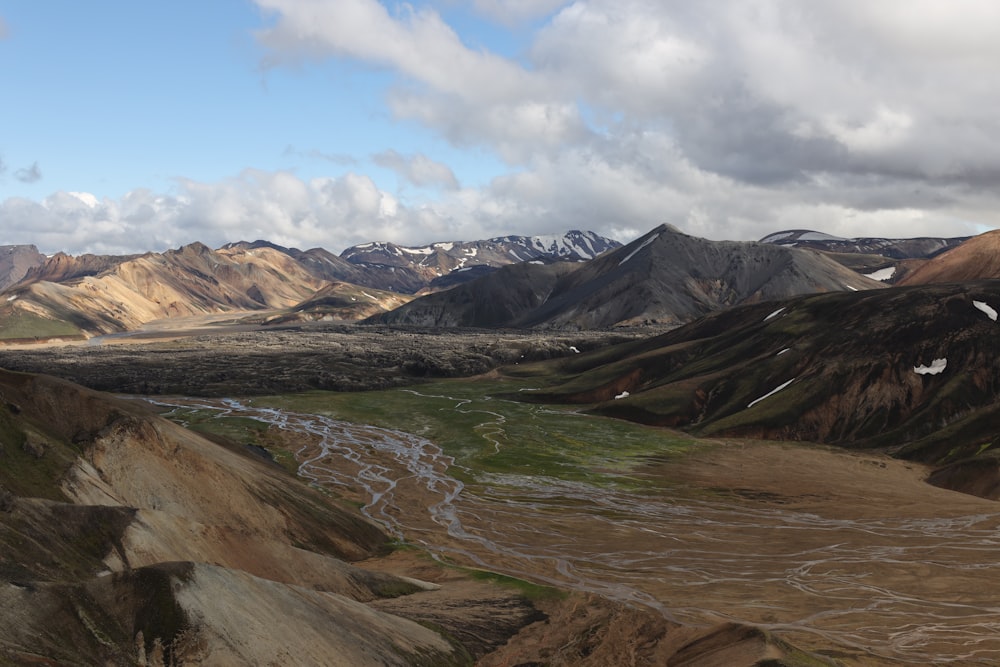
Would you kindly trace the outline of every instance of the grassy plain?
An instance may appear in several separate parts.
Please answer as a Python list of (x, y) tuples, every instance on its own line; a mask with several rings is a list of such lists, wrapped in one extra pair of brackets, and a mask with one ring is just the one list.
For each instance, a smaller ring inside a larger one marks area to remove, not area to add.
[(515, 381), (478, 379), (441, 381), (412, 388), (375, 392), (345, 393), (315, 392), (260, 399), (257, 403), (354, 422), (401, 430), (427, 438), (456, 460), (458, 467), (484, 472), (541, 475), (565, 480), (598, 483), (624, 482), (630, 469), (649, 460), (651, 456), (662, 457), (688, 449), (695, 441), (684, 435), (618, 420), (584, 415), (569, 407), (531, 404), (494, 397), (534, 388)]
[[(457, 462), (450, 474), (462, 478), (478, 472), (539, 475), (570, 481), (585, 481), (598, 484), (637, 484), (627, 473), (635, 466), (683, 452), (697, 441), (683, 434), (614, 419), (584, 415), (572, 407), (531, 404), (496, 397), (535, 389), (527, 381), (504, 379), (444, 380), (409, 388), (364, 392), (331, 392), (319, 391), (252, 398), (253, 404), (408, 432), (431, 440)], [(219, 418), (207, 412), (186, 411), (173, 417), (196, 429), (215, 433), (241, 442), (268, 447), (279, 461), (288, 453), (274, 450), (261, 423), (243, 418)]]
[(75, 338), (82, 337), (80, 329), (68, 322), (53, 320), (29, 312), (14, 310), (0, 318), (0, 340), (37, 339), (45, 339), (57, 337), (68, 337)]

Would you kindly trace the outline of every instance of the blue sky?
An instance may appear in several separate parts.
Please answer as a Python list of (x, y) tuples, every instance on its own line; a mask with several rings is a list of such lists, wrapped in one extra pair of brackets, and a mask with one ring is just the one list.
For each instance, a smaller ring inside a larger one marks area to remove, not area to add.
[(626, 241), (664, 221), (706, 238), (754, 239), (785, 228), (813, 228), (844, 236), (960, 235), (997, 227), (995, 182), (1000, 173), (1000, 138), (992, 115), (1000, 93), (980, 82), (992, 80), (1000, 43), (1000, 12), (992, 2), (916, 0), (797, 2), (790, 0), (687, 2), (679, 0), (443, 0), (409, 3), (369, 0), (0, 1), (0, 244), (33, 243), (46, 252), (138, 252), (202, 241), (211, 245), (252, 238), (335, 251), (370, 239), (411, 243), (588, 229)]
[[(383, 69), (339, 61), (297, 63), (288, 67), (270, 67), (253, 34), (267, 21), (259, 7), (243, 0), (151, 2), (117, 1), (92, 2), (0, 3), (10, 36), (0, 46), (6, 64), (0, 71), (1, 89), (20, 92), (13, 105), (4, 105), (2, 155), (10, 167), (23, 168), (37, 163), (44, 177), (32, 183), (6, 178), (0, 190), (5, 196), (45, 197), (54, 190), (87, 191), (101, 197), (120, 197), (137, 186), (168, 191), (179, 177), (211, 182), (236, 174), (246, 167), (293, 170), (302, 177), (342, 173), (351, 167), (362, 167), (387, 187), (394, 187), (395, 174), (372, 163), (370, 156), (392, 148), (401, 153), (432, 152), (457, 165), (472, 185), (482, 184), (498, 171), (497, 161), (483, 151), (459, 151), (413, 122), (394, 122), (381, 103), (381, 95), (393, 76)], [(506, 42), (484, 34), (472, 39), (496, 46)]]

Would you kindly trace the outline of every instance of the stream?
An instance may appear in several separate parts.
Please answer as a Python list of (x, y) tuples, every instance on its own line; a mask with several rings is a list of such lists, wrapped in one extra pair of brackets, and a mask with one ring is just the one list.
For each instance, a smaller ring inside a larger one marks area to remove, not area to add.
[(528, 475), (490, 474), (464, 469), (453, 477), (456, 462), (432, 442), (409, 433), (253, 405), (233, 399), (148, 399), (160, 406), (216, 411), (218, 415), (252, 418), (294, 435), (303, 443), (296, 455), (300, 476), (364, 504), (363, 512), (392, 535), (423, 546), (438, 558), (652, 608), (677, 622), (703, 624), (731, 620), (759, 624), (810, 650), (842, 645), (870, 655), (911, 664), (1000, 664), (1000, 582), (1000, 513), (942, 517), (861, 519), (832, 518), (777, 506), (729, 501), (665, 488), (637, 491)]

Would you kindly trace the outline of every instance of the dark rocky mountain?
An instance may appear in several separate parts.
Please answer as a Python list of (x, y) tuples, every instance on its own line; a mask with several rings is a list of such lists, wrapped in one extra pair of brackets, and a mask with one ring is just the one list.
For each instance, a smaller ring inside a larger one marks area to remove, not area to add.
[(537, 259), (573, 261), (584, 261), (592, 259), (609, 250), (620, 247), (620, 243), (588, 231), (572, 230), (563, 235), (533, 236), (507, 236), (472, 242), (441, 242), (418, 247), (404, 247), (392, 243), (372, 242), (346, 249), (340, 257), (357, 265), (392, 267), (414, 271), (424, 279), (426, 286), (436, 279), (448, 275), (455, 283), (463, 278), (464, 270), (479, 266), (499, 267)]
[(29, 270), (41, 265), (45, 262), (45, 256), (40, 253), (34, 245), (9, 245), (0, 247), (0, 291), (18, 282)]
[(477, 327), (492, 328), (519, 327), (524, 318), (541, 307), (552, 294), (560, 278), (572, 272), (579, 265), (569, 262), (546, 262), (535, 260), (506, 266), (470, 282), (449, 289), (424, 296), (394, 310), (368, 319), (368, 323), (402, 324), (423, 327)]
[(479, 326), (593, 328), (639, 324), (677, 325), (724, 308), (802, 294), (831, 291), (879, 289), (884, 285), (853, 272), (822, 253), (761, 243), (717, 242), (689, 236), (665, 224), (627, 245), (583, 264), (553, 265), (519, 265), (518, 272), (503, 270), (444, 293), (424, 296), (392, 312), (376, 317), (378, 322), (416, 324), (427, 326)]
[(993, 497), (1000, 497), (1000, 478), (997, 474), (1000, 446), (1000, 358), (996, 353), (1000, 304), (1000, 280), (815, 295), (736, 308), (708, 316), (658, 337), (563, 360), (556, 365), (565, 382), (552, 389), (531, 394), (530, 400), (594, 403), (596, 412), (652, 424), (679, 427), (704, 436), (728, 436), (821, 442), (844, 446), (888, 448), (899, 456), (942, 466), (957, 465), (963, 473), (941, 477), (962, 490), (990, 488)]

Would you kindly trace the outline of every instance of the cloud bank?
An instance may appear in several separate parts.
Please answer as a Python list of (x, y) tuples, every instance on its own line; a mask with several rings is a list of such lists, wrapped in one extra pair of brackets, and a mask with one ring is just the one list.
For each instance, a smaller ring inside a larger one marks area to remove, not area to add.
[(89, 204), (65, 192), (36, 203), (8, 199), (0, 209), (7, 235), (0, 243), (24, 242), (42, 227), (58, 247), (134, 248), (201, 240), (210, 244), (257, 236), (294, 246), (321, 245), (335, 251), (357, 242), (379, 239), (408, 243), (584, 228), (626, 240), (664, 221), (706, 238), (754, 239), (785, 228), (814, 228), (842, 236), (966, 235), (999, 225), (1000, 202), (992, 185), (1000, 179), (1000, 89), (992, 85), (1000, 52), (1000, 4), (987, 0), (850, 0), (804, 3), (794, 0), (716, 0), (699, 4), (681, 0), (475, 1), (482, 18), (527, 33), (527, 47), (514, 58), (472, 46), (432, 7), (371, 0), (254, 0), (270, 20), (256, 35), (269, 68), (331, 60), (389, 71), (393, 81), (385, 92), (385, 107), (397, 121), (418, 124), (455, 147), (484, 150), (503, 159), (509, 171), (480, 189), (462, 188), (460, 174), (430, 154), (403, 155), (386, 146), (371, 159), (396, 174), (402, 185), (434, 192), (417, 200), (382, 190), (358, 168), (335, 178), (304, 180), (289, 172), (250, 170), (213, 184), (181, 180), (171, 196), (136, 190), (120, 200)]

